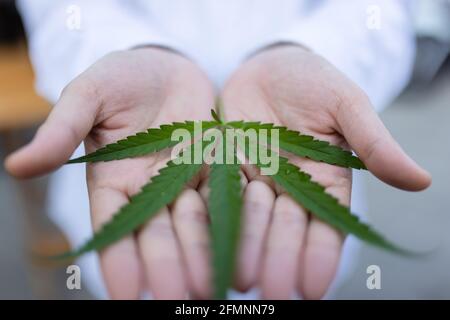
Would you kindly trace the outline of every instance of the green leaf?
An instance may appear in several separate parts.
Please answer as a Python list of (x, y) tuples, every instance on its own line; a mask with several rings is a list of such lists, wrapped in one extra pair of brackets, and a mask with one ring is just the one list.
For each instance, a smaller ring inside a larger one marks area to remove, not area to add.
[[(67, 161), (70, 163), (95, 162), (117, 160), (141, 156), (156, 152), (173, 146), (179, 143), (179, 141), (173, 141), (171, 138), (173, 132), (177, 129), (187, 129), (193, 136), (194, 130), (195, 122), (191, 121), (181, 122), (183, 123), (178, 122), (168, 125), (161, 125), (160, 128), (150, 128), (145, 132), (141, 132), (105, 146), (90, 154), (74, 159)], [(201, 121), (203, 132), (219, 124), (215, 121), (214, 121)]]
[(242, 203), (240, 177), (239, 173), (240, 167), (235, 157), (235, 164), (224, 164), (212, 163), (209, 178), (209, 186), (210, 190), (208, 202), (208, 209), (211, 219), (212, 258), (212, 262), (214, 275), (214, 297), (217, 299), (225, 299), (227, 291), (231, 284), (233, 277), (240, 230), (240, 224)]
[(253, 129), (258, 131), (262, 129), (267, 129), (268, 137), (270, 137), (270, 129), (279, 129), (279, 147), (284, 150), (302, 157), (306, 157), (313, 160), (320, 161), (330, 164), (345, 167), (357, 169), (367, 169), (361, 160), (350, 152), (334, 145), (330, 145), (330, 142), (318, 140), (309, 135), (304, 135), (299, 132), (287, 129), (286, 127), (276, 126), (270, 123), (251, 122), (235, 121), (233, 122), (229, 122), (226, 124), (232, 127), (241, 129), (245, 131), (249, 129)]
[(222, 122), (219, 116), (214, 109), (211, 109), (211, 115), (215, 121), (216, 120), (219, 124), (220, 123)]
[[(172, 202), (182, 190), (185, 184), (189, 182), (201, 169), (202, 164), (176, 164), (172, 161), (169, 161), (166, 166), (159, 171), (159, 175), (153, 177), (150, 182), (142, 188), (141, 192), (132, 197), (129, 203), (120, 209), (118, 213), (98, 231), (94, 235), (92, 238), (79, 248), (71, 252), (60, 255), (54, 258), (62, 259), (75, 257), (92, 250), (100, 250), (117, 241), (130, 233), (156, 215), (160, 209)], [(184, 152), (190, 152), (192, 156), (193, 145)]]
[(345, 234), (352, 234), (359, 238), (373, 245), (397, 252), (407, 253), (405, 250), (401, 249), (394, 244), (386, 240), (377, 232), (372, 229), (366, 224), (360, 221), (357, 216), (353, 215), (348, 207), (340, 204), (336, 198), (326, 192), (324, 187), (312, 180), (310, 175), (302, 171), (296, 166), (288, 162), (287, 158), (279, 157), (280, 161), (279, 172), (271, 177), (276, 183), (283, 187), (288, 194), (306, 209), (311, 212), (321, 220), (336, 228)]

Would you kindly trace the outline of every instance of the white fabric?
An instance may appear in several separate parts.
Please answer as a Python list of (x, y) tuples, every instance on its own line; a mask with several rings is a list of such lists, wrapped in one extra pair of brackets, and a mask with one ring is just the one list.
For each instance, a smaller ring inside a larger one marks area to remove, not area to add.
[[(190, 0), (57, 0), (19, 0), (18, 5), (24, 19), (29, 39), (30, 52), (36, 75), (37, 91), (52, 102), (56, 101), (63, 87), (100, 57), (114, 50), (122, 50), (145, 44), (156, 44), (174, 48), (197, 62), (207, 73), (219, 89), (230, 75), (248, 55), (265, 46), (282, 41), (288, 41), (303, 44), (325, 57), (365, 90), (377, 110), (381, 110), (394, 98), (405, 85), (409, 77), (414, 54), (414, 44), (407, 10), (408, 0)], [(66, 232), (74, 245), (78, 245), (91, 234), (83, 166), (72, 166), (61, 170), (53, 177), (50, 205), (51, 215)], [(91, 266), (83, 268), (85, 278), (98, 297), (106, 297), (95, 259), (95, 254), (82, 260)], [(362, 212), (363, 208), (354, 206), (356, 212)], [(358, 196), (353, 196), (353, 201), (360, 202)]]
[[(262, 46), (282, 40), (287, 40), (302, 43), (326, 57), (364, 89), (372, 100), (377, 109), (382, 108), (398, 93), (408, 79), (414, 50), (410, 24), (405, 7), (408, 0), (302, 0), (192, 0), (94, 0), (20, 0), (19, 5), (28, 31), (31, 55), (36, 71), (38, 91), (51, 101), (56, 101), (63, 87), (72, 79), (99, 58), (109, 52), (144, 44), (159, 44), (175, 47), (199, 63), (219, 87), (236, 67), (251, 53)], [(69, 10), (75, 6), (80, 10), (80, 29), (68, 27), (75, 14)], [(370, 28), (374, 12), (373, 8), (378, 8), (381, 29)]]

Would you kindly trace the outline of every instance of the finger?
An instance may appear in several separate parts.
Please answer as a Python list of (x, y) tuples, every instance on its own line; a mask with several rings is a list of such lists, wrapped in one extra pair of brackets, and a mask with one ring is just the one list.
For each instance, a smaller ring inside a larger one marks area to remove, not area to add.
[[(109, 294), (112, 299), (135, 299), (139, 298), (141, 286), (142, 270), (136, 244), (133, 236), (128, 236), (109, 246), (100, 252), (100, 262), (103, 275)], [(91, 191), (90, 196), (91, 216), (94, 229), (99, 230), (103, 224), (110, 220), (112, 216), (117, 210), (128, 202), (128, 198), (121, 192), (113, 189), (103, 188), (98, 188)]]
[(261, 294), (264, 299), (290, 299), (296, 287), (299, 265), (300, 254), (304, 239), (308, 219), (306, 211), (302, 208), (286, 194), (282, 194), (276, 199), (273, 211), (272, 222), (269, 228), (267, 243), (261, 278)]
[(209, 190), (208, 181), (209, 180), (205, 180), (199, 185), (198, 190), (198, 191), (201, 197), (204, 202), (204, 203), (208, 203)]
[(33, 140), (27, 145), (12, 154), (6, 159), (5, 166), (9, 173), (19, 178), (24, 178), (31, 177), (47, 173), (57, 168), (66, 162), (87, 135), (93, 126), (99, 104), (99, 100), (95, 92), (86, 80), (80, 78), (73, 81), (63, 92), (60, 98), (47, 119), (37, 132)]
[[(300, 259), (300, 264), (298, 282), (300, 294), (307, 299), (320, 299), (325, 294), (336, 274), (339, 264), (344, 238), (340, 232), (327, 224), (317, 219), (312, 214), (312, 218), (307, 229), (306, 241)], [(350, 204), (351, 186), (351, 172), (345, 169), (309, 161), (305, 161), (303, 165), (303, 169), (312, 174), (314, 180), (326, 186), (326, 192), (332, 195), (338, 199), (340, 203), (348, 206)]]
[(173, 222), (175, 230), (181, 249), (183, 257), (186, 263), (186, 268), (189, 285), (194, 296), (205, 299), (210, 297), (211, 291), (210, 285), (209, 248), (208, 217), (207, 210), (203, 201), (198, 192), (192, 189), (186, 189), (178, 198), (174, 204), (172, 210)]
[(275, 184), (273, 180), (267, 175), (262, 175), (261, 172), (260, 168), (254, 165), (249, 164), (245, 164), (243, 165), (242, 166), (242, 171), (247, 179), (247, 180), (254, 181), (259, 181), (263, 182), (267, 185), (273, 189), (275, 189)]
[(337, 121), (341, 132), (351, 146), (364, 162), (369, 170), (379, 178), (387, 183), (399, 188), (412, 191), (422, 190), (430, 185), (431, 181), (430, 175), (410, 158), (395, 141), (376, 114), (373, 109), (368, 98), (365, 97), (355, 100), (351, 105), (341, 105), (337, 114)]
[(300, 292), (305, 299), (319, 299), (323, 297), (334, 278), (339, 264), (343, 240), (342, 234), (325, 223), (313, 217), (308, 227), (304, 252), (302, 254), (300, 281)]
[(182, 259), (172, 224), (168, 209), (164, 208), (152, 219), (150, 220), (138, 234), (138, 241), (141, 255), (143, 259), (145, 270), (149, 284), (150, 289), (155, 299), (185, 299), (187, 296), (187, 287), (185, 279), (185, 273)]
[(263, 182), (259, 181), (252, 181), (246, 186), (244, 197), (244, 207), (243, 228), (237, 261), (236, 286), (238, 290), (245, 291), (255, 285), (259, 275), (262, 261), (263, 244), (267, 235), (267, 231), (275, 199), (275, 195), (272, 189)]

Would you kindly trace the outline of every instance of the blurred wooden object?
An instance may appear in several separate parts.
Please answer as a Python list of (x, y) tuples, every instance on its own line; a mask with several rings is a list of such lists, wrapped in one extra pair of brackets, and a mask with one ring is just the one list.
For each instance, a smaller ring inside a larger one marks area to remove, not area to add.
[[(17, 46), (0, 46), (0, 139), (6, 153), (10, 153), (27, 142), (28, 133), (33, 131), (37, 125), (44, 121), (50, 110), (49, 104), (35, 93), (33, 71), (30, 63), (25, 45)], [(48, 256), (63, 252), (69, 249), (69, 244), (65, 237), (49, 219), (46, 213), (46, 206), (48, 178), (41, 178), (28, 181), (16, 181), (21, 201), (20, 209), (24, 211), (25, 222), (23, 234), (26, 236), (27, 250), (29, 254), (29, 260), (33, 263), (31, 268), (33, 289), (37, 298), (59, 297), (55, 290), (64, 286), (57, 279), (55, 272), (50, 272), (49, 267), (56, 267), (43, 259), (34, 259), (40, 256)]]
[(47, 102), (36, 94), (34, 88), (33, 72), (28, 57), (26, 49), (24, 45), (0, 47), (0, 130), (6, 130), (22, 128), (26, 128), (42, 121), (48, 115), (50, 108)]

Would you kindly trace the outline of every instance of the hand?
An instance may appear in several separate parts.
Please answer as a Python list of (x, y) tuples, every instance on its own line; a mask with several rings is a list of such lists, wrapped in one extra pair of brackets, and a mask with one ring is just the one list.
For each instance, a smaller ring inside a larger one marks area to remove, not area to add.
[[(276, 123), (346, 148), (351, 147), (364, 162), (370, 171), (386, 183), (407, 190), (422, 190), (430, 184), (430, 176), (407, 156), (393, 139), (377, 116), (365, 94), (353, 83), (323, 58), (298, 46), (286, 45), (272, 48), (261, 52), (242, 65), (225, 86), (223, 93), (224, 113), (225, 120), (249, 120)], [(313, 217), (281, 190), (270, 183), (267, 177), (260, 176), (254, 168), (246, 166), (245, 172), (249, 181), (245, 191), (244, 228), (238, 266), (236, 286), (243, 291), (257, 284), (261, 289), (263, 298), (289, 298), (296, 288), (303, 297), (317, 299), (323, 296), (335, 275), (344, 238), (338, 231)], [(351, 170), (305, 159), (290, 157), (291, 161), (312, 175), (313, 179), (326, 187), (326, 191), (338, 198), (342, 204), (349, 205), (351, 189)]]
[[(165, 49), (149, 48), (113, 53), (101, 59), (67, 86), (45, 123), (41, 126), (32, 142), (9, 157), (6, 162), (6, 167), (11, 174), (23, 178), (44, 174), (59, 167), (66, 162), (84, 138), (86, 152), (92, 152), (104, 145), (146, 129), (175, 121), (210, 119), (210, 110), (214, 104), (214, 91), (206, 77), (191, 61)], [(184, 299), (189, 291), (193, 296), (204, 297), (209, 295), (209, 273), (207, 214), (205, 206), (196, 188), (199, 181), (194, 181), (190, 187), (184, 191), (170, 208), (165, 208), (149, 223), (136, 234), (127, 237), (102, 251), (100, 257), (103, 275), (112, 298), (138, 298), (142, 289), (149, 289), (155, 298)], [(167, 152), (153, 156), (87, 165), (87, 180), (93, 226), (96, 230), (104, 223), (140, 189), (171, 157)]]

